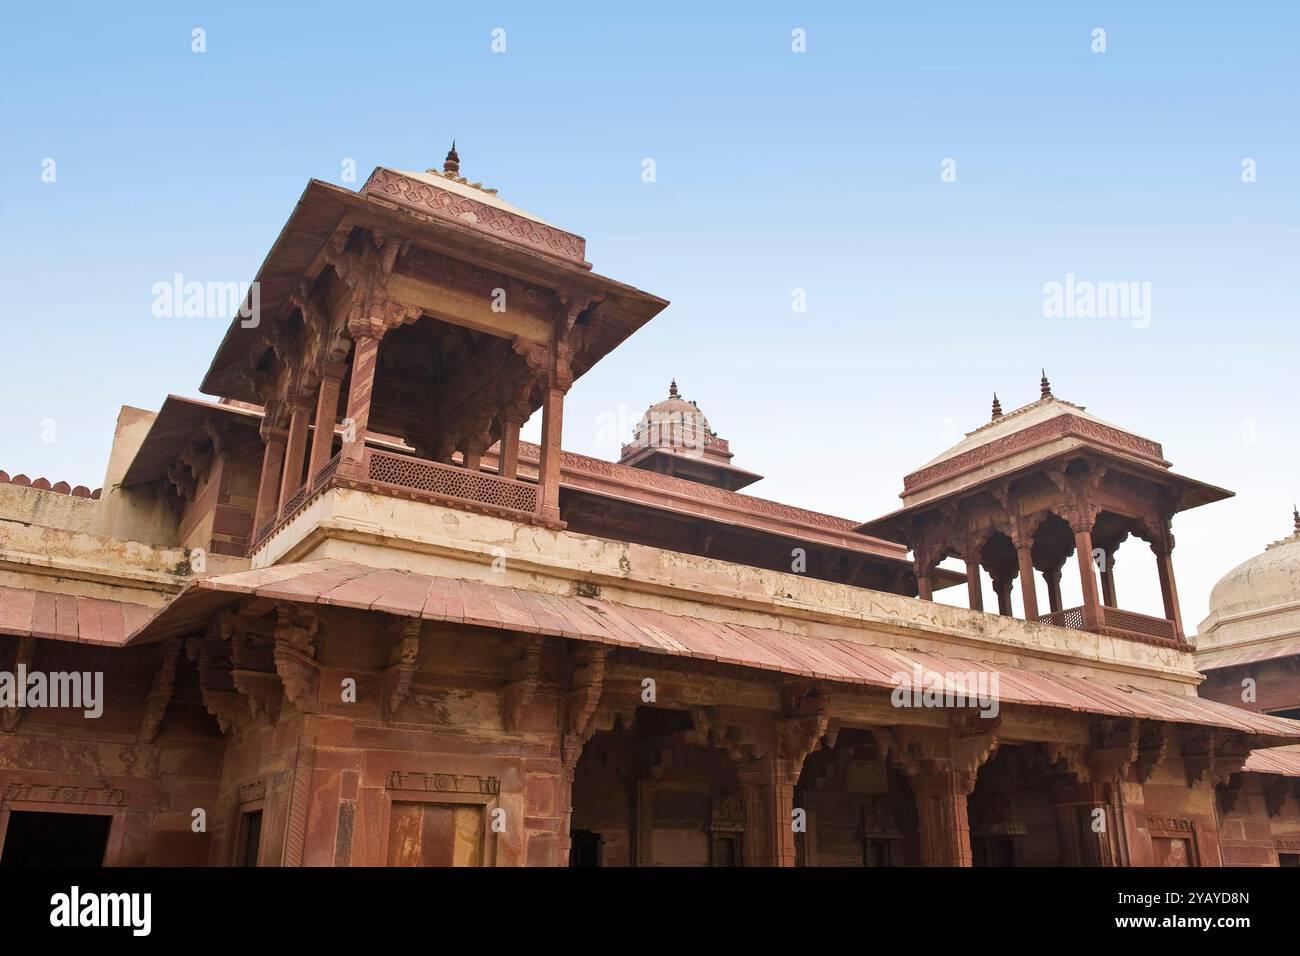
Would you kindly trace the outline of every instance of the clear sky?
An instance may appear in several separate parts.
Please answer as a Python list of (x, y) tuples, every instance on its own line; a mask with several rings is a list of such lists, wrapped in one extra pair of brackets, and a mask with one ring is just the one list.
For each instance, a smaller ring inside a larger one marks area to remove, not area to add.
[[(0, 320), (3, 324), (0, 469), (99, 485), (120, 404), (156, 409), (167, 392), (193, 394), (229, 319), (155, 319), (151, 288), (178, 273), (201, 281), (250, 281), (309, 177), (341, 184), (345, 161), (355, 160), (360, 184), (374, 166), (437, 167), (455, 136), (465, 174), (548, 220), (585, 236), (595, 270), (671, 299), (671, 307), (579, 382), (569, 396), (565, 443), (574, 450), (615, 458), (608, 421), (631, 422), (676, 379), (736, 451), (735, 464), (767, 475), (753, 493), (862, 520), (897, 508), (902, 476), (986, 420), (995, 388), (1007, 410), (1035, 399), (1043, 365), (1058, 395), (1162, 444), (1176, 470), (1237, 491), (1237, 497), (1178, 517), (1175, 559), (1188, 630), (1204, 616), (1210, 586), (1222, 573), (1290, 531), (1290, 505), (1300, 494), (1296, 389), (1300, 171), (1300, 5), (1292, 3), (746, 3), (742, 4), (110, 3), (8, 4), (0, 31)], [(1044, 284), (1084, 281), (1150, 283), (1146, 317), (1045, 317)], [(1118, 554), (1120, 605), (1158, 611), (1155, 566), (1139, 541)], [(794, 29), (806, 30), (806, 53), (791, 50)], [(205, 30), (206, 52), (192, 52), (194, 29)], [(807, 311), (793, 310), (794, 289), (805, 290)], [(655, 160), (655, 182), (643, 181), (644, 159)], [(491, 50), (496, 28), (504, 30), (505, 52)]]

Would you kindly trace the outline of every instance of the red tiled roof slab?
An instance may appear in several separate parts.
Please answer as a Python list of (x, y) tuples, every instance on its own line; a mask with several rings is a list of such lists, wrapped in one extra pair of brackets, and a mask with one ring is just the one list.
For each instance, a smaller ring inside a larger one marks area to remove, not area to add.
[(1250, 772), (1269, 773), (1290, 777), (1300, 777), (1300, 748), (1288, 747), (1256, 750), (1249, 754), (1243, 769)]
[(120, 646), (126, 643), (127, 636), (141, 629), (154, 618), (158, 610), (135, 603), (0, 586), (0, 634), (5, 634), (71, 642)]
[[(227, 574), (195, 581), (148, 622), (138, 624), (130, 642), (152, 641), (198, 629), (235, 595), (383, 611), (396, 615), (580, 640), (891, 690), (900, 685), (896, 675), (920, 669), (927, 682), (931, 675), (997, 673), (999, 685), (998, 700), (1004, 703), (1216, 727), (1280, 738), (1300, 739), (1300, 722), (1254, 713), (1199, 698), (1104, 683), (1093, 679), (1051, 674), (1000, 664), (949, 657), (936, 653), (880, 647), (855, 642), (685, 616), (598, 599), (541, 593), (506, 586), (326, 560)], [(0, 603), (0, 615), (32, 612), (8, 611)]]

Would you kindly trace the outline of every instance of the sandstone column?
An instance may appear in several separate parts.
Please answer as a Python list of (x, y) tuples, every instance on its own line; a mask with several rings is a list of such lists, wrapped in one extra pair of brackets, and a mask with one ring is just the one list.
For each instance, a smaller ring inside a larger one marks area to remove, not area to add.
[(377, 319), (350, 320), (348, 328), (354, 340), (351, 366), (351, 377), (340, 462), (340, 470), (362, 478), (365, 444), (380, 341), (386, 329), (383, 322)]
[(254, 535), (274, 515), (278, 512), (280, 480), (284, 456), (286, 435), (283, 430), (264, 424), (262, 428), (264, 444), (264, 453), (258, 493), (254, 526)]
[(295, 403), (292, 407), (291, 416), (284, 456), (283, 468), (279, 496), (282, 507), (303, 484), (302, 472), (307, 444), (307, 438), (310, 409), (306, 404)]
[(1031, 551), (1031, 542), (1017, 544), (1017, 550), (1024, 616), (1025, 620), (1032, 621), (1038, 619), (1038, 609), (1034, 570)]
[(1177, 639), (1182, 640), (1184, 635), (1172, 562), (1172, 541), (1154, 547), (1166, 619), (1173, 622)]
[(966, 564), (969, 606), (972, 610), (983, 611), (981, 571), (980, 565), (977, 559), (967, 559)]
[(315, 421), (308, 469), (307, 480), (311, 482), (332, 457), (332, 446), (342, 379), (347, 369), (343, 364), (329, 362), (322, 367), (315, 414)]
[(1083, 621), (1085, 630), (1096, 631), (1102, 626), (1102, 619), (1097, 582), (1093, 560), (1093, 546), (1090, 523), (1073, 527), (1076, 551), (1080, 573), (1083, 599)]
[(794, 789), (800, 771), (790, 766), (790, 761), (769, 757), (745, 762), (739, 774), (744, 795), (746, 814), (743, 854), (745, 866), (767, 866), (790, 867), (795, 865), (796, 852), (792, 820)]

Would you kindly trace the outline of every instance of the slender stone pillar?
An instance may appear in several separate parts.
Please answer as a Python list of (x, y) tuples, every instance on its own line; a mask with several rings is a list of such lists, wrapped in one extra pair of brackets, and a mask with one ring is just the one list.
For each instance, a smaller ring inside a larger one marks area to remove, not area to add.
[(955, 769), (913, 773), (909, 778), (916, 799), (920, 845), (920, 862), (922, 866), (972, 866), (972, 859), (967, 800), (974, 787), (975, 774)]
[(743, 789), (746, 812), (746, 825), (743, 852), (745, 866), (793, 867), (796, 862), (796, 851), (792, 818), (795, 786), (799, 772), (787, 766), (788, 762), (769, 757), (748, 762), (740, 769), (740, 781)]
[(1091, 528), (1074, 528), (1075, 543), (1082, 586), (1084, 628), (1091, 631), (1099, 630), (1102, 624), (1102, 616), (1092, 552), (1093, 548)]
[(1104, 564), (1100, 572), (1101, 598), (1103, 604), (1112, 607), (1118, 607), (1116, 595), (1113, 570), (1114, 566), (1114, 551), (1106, 550), (1104, 554)]
[(557, 386), (553, 381), (546, 389), (544, 397), (539, 476), (539, 516), (545, 521), (560, 522), (559, 492), (560, 488), (560, 459), (562, 448), (563, 412), (565, 390)]
[(1039, 616), (1033, 563), (1030, 544), (1021, 544), (1017, 549), (1022, 596), (1022, 601), (1025, 620), (1034, 621)]
[(1063, 610), (1060, 585), (1061, 581), (1062, 568), (1060, 566), (1042, 573), (1048, 590), (1049, 608), (1054, 613)]
[(918, 564), (916, 572), (916, 578), (918, 590), (918, 597), (923, 600), (932, 600), (932, 571), (928, 568), (922, 570)]
[(463, 456), (463, 465), (467, 470), (476, 472), (481, 470), (482, 458), (487, 442), (479, 438), (466, 439)]
[(1001, 578), (993, 578), (993, 585), (998, 601), (998, 613), (1003, 616), (1012, 616), (1011, 592), (1013, 579), (1009, 576)]
[(632, 858), (633, 865), (639, 867), (653, 866), (653, 807), (657, 786), (653, 780), (637, 779), (633, 785), (632, 829), (633, 833)]
[(379, 347), (385, 328), (381, 321), (373, 319), (350, 322), (349, 329), (354, 339), (351, 367), (351, 377), (339, 470), (362, 477), (364, 453)]
[(969, 607), (973, 610), (983, 611), (982, 585), (980, 564), (977, 559), (967, 559), (966, 564)]
[(284, 456), (286, 435), (282, 430), (271, 428), (265, 437), (264, 452), (255, 516), (254, 533), (278, 511), (280, 482)]
[(332, 448), (341, 383), (345, 368), (342, 364), (328, 363), (322, 373), (318, 392), (307, 480), (311, 482), (332, 456)]
[(303, 482), (303, 467), (307, 444), (307, 438), (310, 410), (308, 406), (301, 404), (295, 404), (292, 409), (285, 452), (279, 498), (282, 507), (301, 486)]
[(1177, 639), (1184, 640), (1184, 634), (1172, 562), (1172, 545), (1155, 549), (1161, 589), (1166, 619), (1173, 622)]

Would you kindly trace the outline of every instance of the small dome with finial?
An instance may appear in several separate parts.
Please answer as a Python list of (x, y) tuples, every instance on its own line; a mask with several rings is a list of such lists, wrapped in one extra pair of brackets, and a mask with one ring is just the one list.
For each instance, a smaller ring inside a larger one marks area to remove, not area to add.
[(997, 395), (995, 391), (993, 395), (991, 420), (995, 421), (1003, 416), (1003, 410)]
[(454, 139), (452, 145), (445, 158), (443, 168), (445, 173), (450, 176), (457, 177), (460, 171), (459, 158)]
[(1040, 399), (1046, 399), (1052, 397), (1051, 385), (1045, 373), (1045, 369), (1042, 369), (1040, 381)]

